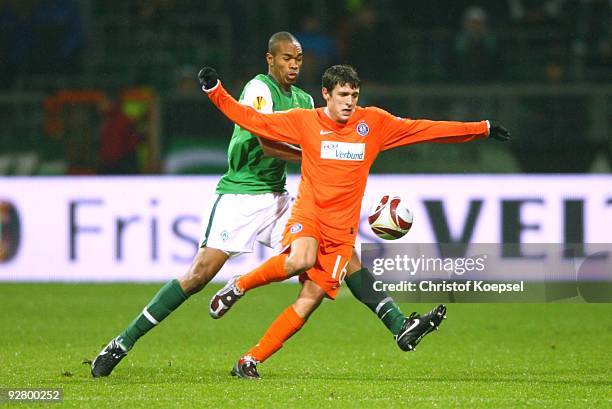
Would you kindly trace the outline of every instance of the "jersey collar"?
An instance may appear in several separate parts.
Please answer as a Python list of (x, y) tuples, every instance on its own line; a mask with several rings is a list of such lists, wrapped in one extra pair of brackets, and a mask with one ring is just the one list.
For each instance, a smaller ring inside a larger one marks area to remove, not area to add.
[(338, 123), (332, 120), (325, 112), (325, 108), (323, 107), (317, 108), (316, 110), (319, 117), (326, 127), (335, 131), (340, 131), (349, 127), (350, 127), (360, 120), (362, 116), (362, 110), (364, 109), (358, 106), (348, 122), (344, 124)]
[(279, 90), (281, 92), (287, 96), (291, 96), (292, 94), (292, 86), (290, 86), (290, 90), (289, 91), (285, 91), (283, 87), (280, 84), (270, 73), (266, 74), (269, 79), (275, 84)]

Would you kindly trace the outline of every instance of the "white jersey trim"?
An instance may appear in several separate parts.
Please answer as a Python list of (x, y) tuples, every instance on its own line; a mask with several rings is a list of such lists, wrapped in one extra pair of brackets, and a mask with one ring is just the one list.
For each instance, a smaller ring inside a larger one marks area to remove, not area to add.
[(273, 101), (271, 92), (267, 84), (260, 80), (255, 78), (248, 82), (244, 89), (243, 96), (239, 102), (244, 105), (250, 106), (262, 113), (273, 113)]

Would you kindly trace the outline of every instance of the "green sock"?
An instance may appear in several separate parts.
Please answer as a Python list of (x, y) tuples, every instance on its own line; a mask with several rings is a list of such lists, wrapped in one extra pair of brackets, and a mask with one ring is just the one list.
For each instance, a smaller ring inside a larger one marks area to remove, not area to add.
[(183, 303), (188, 297), (181, 288), (178, 280), (174, 279), (163, 286), (143, 310), (125, 330), (119, 335), (117, 340), (124, 349), (130, 350), (138, 339), (149, 331)]
[(370, 272), (365, 267), (351, 275), (345, 280), (350, 290), (356, 299), (367, 306), (370, 310), (376, 314), (393, 335), (397, 335), (401, 329), (405, 316), (393, 300), (383, 291), (375, 291), (373, 287), (374, 279)]

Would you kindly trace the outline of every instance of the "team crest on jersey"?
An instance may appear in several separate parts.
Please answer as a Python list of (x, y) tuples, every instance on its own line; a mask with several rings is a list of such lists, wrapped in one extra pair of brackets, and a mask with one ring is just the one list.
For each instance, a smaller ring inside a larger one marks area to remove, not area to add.
[(356, 129), (357, 133), (361, 136), (365, 136), (369, 133), (369, 129), (368, 125), (364, 122), (361, 122), (357, 125)]
[(301, 231), (302, 231), (303, 227), (300, 223), (295, 223), (297, 224), (292, 225), (290, 229), (290, 232), (293, 234), (297, 233)]
[(254, 100), (253, 102), (253, 106), (256, 110), (260, 110), (264, 108), (267, 104), (267, 102), (265, 98), (261, 96), (257, 96)]
[(229, 238), (229, 232), (227, 230), (223, 230), (220, 235), (223, 242), (226, 242)]

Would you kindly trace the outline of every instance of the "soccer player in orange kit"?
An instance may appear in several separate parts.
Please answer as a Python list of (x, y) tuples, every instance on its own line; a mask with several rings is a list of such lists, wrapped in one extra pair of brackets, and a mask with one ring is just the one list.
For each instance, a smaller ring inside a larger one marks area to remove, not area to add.
[[(212, 102), (231, 120), (243, 128), (266, 139), (300, 145), (302, 150), (301, 180), (296, 201), (283, 238), (284, 252), (269, 259), (250, 273), (233, 279), (212, 298), (211, 307), (225, 313), (246, 291), (274, 281), (281, 281), (298, 274), (302, 287), (295, 303), (284, 310), (268, 329), (258, 343), (241, 357), (232, 370), (232, 374), (244, 378), (259, 379), (256, 364), (264, 361), (282, 347), (283, 343), (302, 327), (308, 317), (320, 304), (325, 296), (334, 299), (346, 273), (346, 268), (351, 258), (359, 221), (361, 202), (370, 168), (379, 152), (396, 147), (424, 142), (446, 143), (467, 142), (488, 137), (504, 141), (509, 139), (510, 133), (502, 126), (485, 121), (477, 122), (459, 122), (401, 119), (379, 108), (357, 106), (361, 83), (355, 70), (348, 65), (336, 65), (327, 69), (322, 78), (322, 93), (327, 106), (314, 110), (296, 109), (264, 115), (249, 107), (239, 104), (221, 85), (216, 70), (207, 66), (199, 72), (200, 83)], [(404, 335), (409, 339), (410, 350), (414, 348), (424, 336), (439, 325), (447, 309), (441, 305), (427, 314), (414, 316)]]

